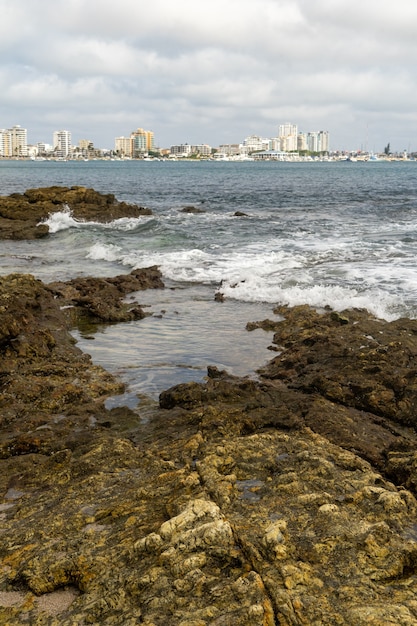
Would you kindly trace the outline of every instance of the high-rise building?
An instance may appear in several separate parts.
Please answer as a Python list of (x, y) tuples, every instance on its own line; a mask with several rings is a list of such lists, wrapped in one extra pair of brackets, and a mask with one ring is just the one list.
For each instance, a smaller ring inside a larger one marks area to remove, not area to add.
[(59, 158), (66, 158), (70, 154), (71, 150), (71, 135), (70, 131), (64, 130), (60, 130), (53, 133), (53, 146), (55, 154)]
[(115, 152), (119, 155), (123, 157), (132, 157), (132, 141), (131, 137), (125, 137), (115, 137)]
[(9, 131), (5, 129), (0, 129), (0, 157), (8, 157), (12, 156), (11, 136)]
[(11, 150), (11, 154), (8, 155), (10, 156), (18, 157), (23, 156), (27, 156), (28, 152), (27, 145), (27, 130), (18, 125), (16, 125), (7, 131), (10, 136)]
[(314, 152), (321, 153), (329, 151), (329, 131), (312, 131), (307, 134), (307, 146), (309, 151)]
[(297, 141), (298, 129), (297, 125), (288, 122), (279, 126), (278, 132), (278, 136), (281, 142), (281, 150), (289, 152), (293, 151), (297, 151)]
[(307, 146), (309, 151), (312, 152), (319, 152), (318, 147), (318, 133), (315, 131), (309, 131), (307, 135)]
[(278, 134), (279, 137), (285, 137), (294, 135), (297, 136), (298, 132), (298, 128), (296, 124), (293, 124), (289, 122), (286, 123), (281, 125), (279, 125)]
[(304, 151), (308, 150), (307, 143), (307, 137), (306, 133), (300, 132), (297, 137), (297, 147), (298, 151)]
[(151, 131), (147, 131), (141, 128), (139, 128), (131, 133), (132, 147), (132, 157), (139, 157), (144, 154), (154, 149), (154, 133)]
[(327, 131), (319, 131), (319, 151), (322, 152), (328, 152), (330, 148), (329, 132)]
[(329, 151), (329, 131), (311, 131), (307, 133), (298, 132), (297, 124), (288, 123), (279, 125), (279, 135), (275, 142), (278, 148), (284, 152), (307, 151), (318, 153), (324, 153)]

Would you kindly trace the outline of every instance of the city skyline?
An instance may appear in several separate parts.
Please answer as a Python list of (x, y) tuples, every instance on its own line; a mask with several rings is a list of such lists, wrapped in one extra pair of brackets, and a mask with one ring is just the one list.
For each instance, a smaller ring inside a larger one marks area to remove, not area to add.
[(106, 1), (90, 0), (87, 4), (72, 0), (21, 0), (16, 3), (0, 0), (1, 13), (7, 26), (0, 39), (0, 117), (8, 126), (17, 123), (35, 132), (29, 136), (32, 143), (43, 141), (55, 129), (70, 128), (75, 139), (89, 137), (95, 145), (111, 148), (119, 129), (134, 129), (138, 123), (155, 131), (155, 145), (168, 146), (182, 140), (191, 144), (233, 142), (249, 134), (270, 135), (276, 120), (296, 119), (301, 128), (329, 129), (333, 146), (343, 150), (367, 149), (380, 152), (389, 143), (394, 151), (417, 149), (417, 76), (415, 71), (417, 6), (414, 0), (368, 0), (364, 3), (357, 0), (239, 0), (201, 0), (197, 4), (191, 0), (157, 0), (145, 6), (133, 0)]
[(35, 144), (28, 141), (28, 129), (18, 125), (6, 129), (0, 127), (0, 157), (36, 156), (40, 154), (52, 153), (59, 158), (67, 157), (77, 150), (79, 156), (94, 152), (112, 152), (135, 158), (148, 153), (169, 150), (173, 154), (185, 156), (196, 152), (207, 157), (213, 149), (221, 152), (225, 150), (231, 154), (238, 152), (246, 155), (256, 151), (271, 150), (282, 152), (305, 152), (330, 153), (330, 137), (328, 131), (299, 131), (297, 124), (290, 122), (277, 125), (277, 133), (269, 137), (263, 137), (255, 134), (249, 135), (238, 142), (213, 146), (207, 143), (201, 144), (178, 143), (163, 147), (155, 145), (154, 132), (139, 127), (126, 136), (118, 136), (114, 138), (113, 148), (107, 148), (95, 145), (91, 139), (79, 139), (77, 143), (72, 143), (72, 132), (68, 130), (55, 130), (52, 134), (52, 144), (46, 141), (42, 141)]

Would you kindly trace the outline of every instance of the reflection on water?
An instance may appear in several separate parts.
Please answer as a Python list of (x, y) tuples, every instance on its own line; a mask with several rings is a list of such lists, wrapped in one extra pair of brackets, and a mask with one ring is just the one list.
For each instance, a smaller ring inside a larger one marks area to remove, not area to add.
[(135, 404), (137, 395), (151, 396), (156, 399), (161, 391), (179, 383), (204, 380), (209, 365), (214, 365), (221, 369), (226, 369), (230, 374), (242, 376), (255, 376), (255, 370), (265, 364), (271, 357), (268, 347), (272, 340), (272, 334), (259, 329), (250, 332), (246, 330), (247, 322), (266, 318), (277, 319), (270, 305), (259, 303), (246, 303), (231, 301), (215, 302), (213, 288), (198, 285), (185, 288), (172, 288), (139, 292), (131, 296), (154, 314), (139, 321), (101, 327), (93, 334), (84, 335), (79, 331), (72, 333), (78, 341), (78, 347), (92, 356), (93, 361), (119, 376), (128, 386), (128, 394), (118, 400), (131, 407)]

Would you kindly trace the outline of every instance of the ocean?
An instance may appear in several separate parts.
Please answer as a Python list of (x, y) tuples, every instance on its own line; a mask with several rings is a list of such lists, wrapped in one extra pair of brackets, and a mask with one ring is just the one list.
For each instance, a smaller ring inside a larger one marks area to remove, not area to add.
[[(97, 362), (124, 379), (129, 388), (124, 401), (134, 404), (137, 397), (156, 399), (161, 391), (176, 383), (204, 379), (208, 365), (214, 365), (233, 374), (253, 376), (256, 369), (270, 359), (271, 334), (261, 330), (245, 331), (246, 322), (274, 317), (273, 307), (278, 304), (308, 304), (319, 309), (327, 305), (338, 311), (354, 307), (365, 308), (380, 319), (417, 318), (417, 162), (328, 162), (298, 163), (282, 162), (100, 161), (83, 162), (28, 161), (0, 161), (0, 195), (6, 195), (35, 187), (83, 185), (104, 193), (113, 193), (117, 199), (151, 208), (153, 216), (117, 220), (110, 224), (76, 222), (67, 207), (49, 217), (50, 237), (39, 241), (0, 241), (0, 273), (28, 272), (47, 282), (80, 276), (110, 276), (157, 264), (168, 289), (135, 294), (137, 300), (155, 314), (138, 322), (97, 328), (94, 333), (74, 333), (80, 347)], [(180, 212), (187, 205), (200, 209), (199, 213)], [(224, 296), (224, 303), (213, 299), (219, 290)]]

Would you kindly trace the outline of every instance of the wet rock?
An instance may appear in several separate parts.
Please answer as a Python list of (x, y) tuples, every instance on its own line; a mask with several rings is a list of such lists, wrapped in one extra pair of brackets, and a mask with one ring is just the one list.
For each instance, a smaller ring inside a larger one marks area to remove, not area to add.
[(180, 211), (181, 213), (196, 214), (205, 213), (205, 211), (197, 207), (193, 206), (184, 206)]
[[(98, 420), (94, 416), (98, 409), (105, 414), (102, 405), (107, 396), (121, 394), (125, 386), (101, 368), (93, 365), (89, 356), (78, 350), (69, 329), (77, 323), (108, 321), (136, 319), (145, 315), (137, 303), (124, 304), (123, 299), (127, 293), (150, 287), (157, 288), (163, 286), (158, 269), (154, 268), (133, 271), (130, 275), (106, 279), (81, 279), (47, 286), (30, 275), (16, 274), (0, 278), (0, 346), (2, 353), (0, 364), (0, 456), (7, 457), (59, 449), (65, 439), (70, 442), (75, 423), (79, 431), (79, 441), (83, 439), (83, 432), (91, 432), (91, 424)], [(97, 423), (104, 423), (107, 419), (100, 419)]]
[(21, 194), (17, 193), (0, 197), (0, 239), (34, 239), (45, 237), (49, 232), (49, 226), (43, 222), (53, 213), (65, 210), (70, 211), (74, 219), (103, 222), (108, 222), (123, 217), (136, 217), (153, 214), (150, 209), (117, 201), (113, 194), (102, 194), (92, 189), (80, 186), (66, 187), (55, 186), (46, 188), (30, 189)]
[(416, 438), (411, 407), (415, 401), (414, 372), (417, 336), (414, 323), (404, 320), (388, 323), (373, 319), (364, 311), (318, 313), (307, 307), (280, 310), (283, 319), (275, 324), (274, 342), (280, 352), (256, 379), (236, 377), (210, 366), (206, 382), (178, 385), (162, 393), (159, 404), (142, 412), (121, 407), (107, 412), (102, 399), (119, 388), (119, 383), (76, 348), (69, 332), (68, 304), (93, 311), (99, 289), (119, 299), (140, 283), (151, 287), (160, 277), (152, 267), (148, 276), (136, 274), (103, 281), (93, 279), (46, 285), (29, 276), (14, 275), (0, 279), (0, 443), (0, 517), (2, 524), (0, 559), (0, 622), (7, 624), (145, 624), (149, 626), (229, 624), (269, 626), (417, 624)]
[(125, 302), (124, 298), (127, 294), (148, 289), (159, 289), (164, 287), (160, 270), (154, 265), (153, 267), (133, 270), (130, 274), (107, 278), (77, 278), (64, 282), (55, 282), (48, 285), (54, 296), (59, 298), (61, 307), (65, 308), (66, 312), (73, 324), (88, 319), (90, 323), (109, 322), (120, 322), (140, 319), (152, 313), (146, 313), (136, 300)]

